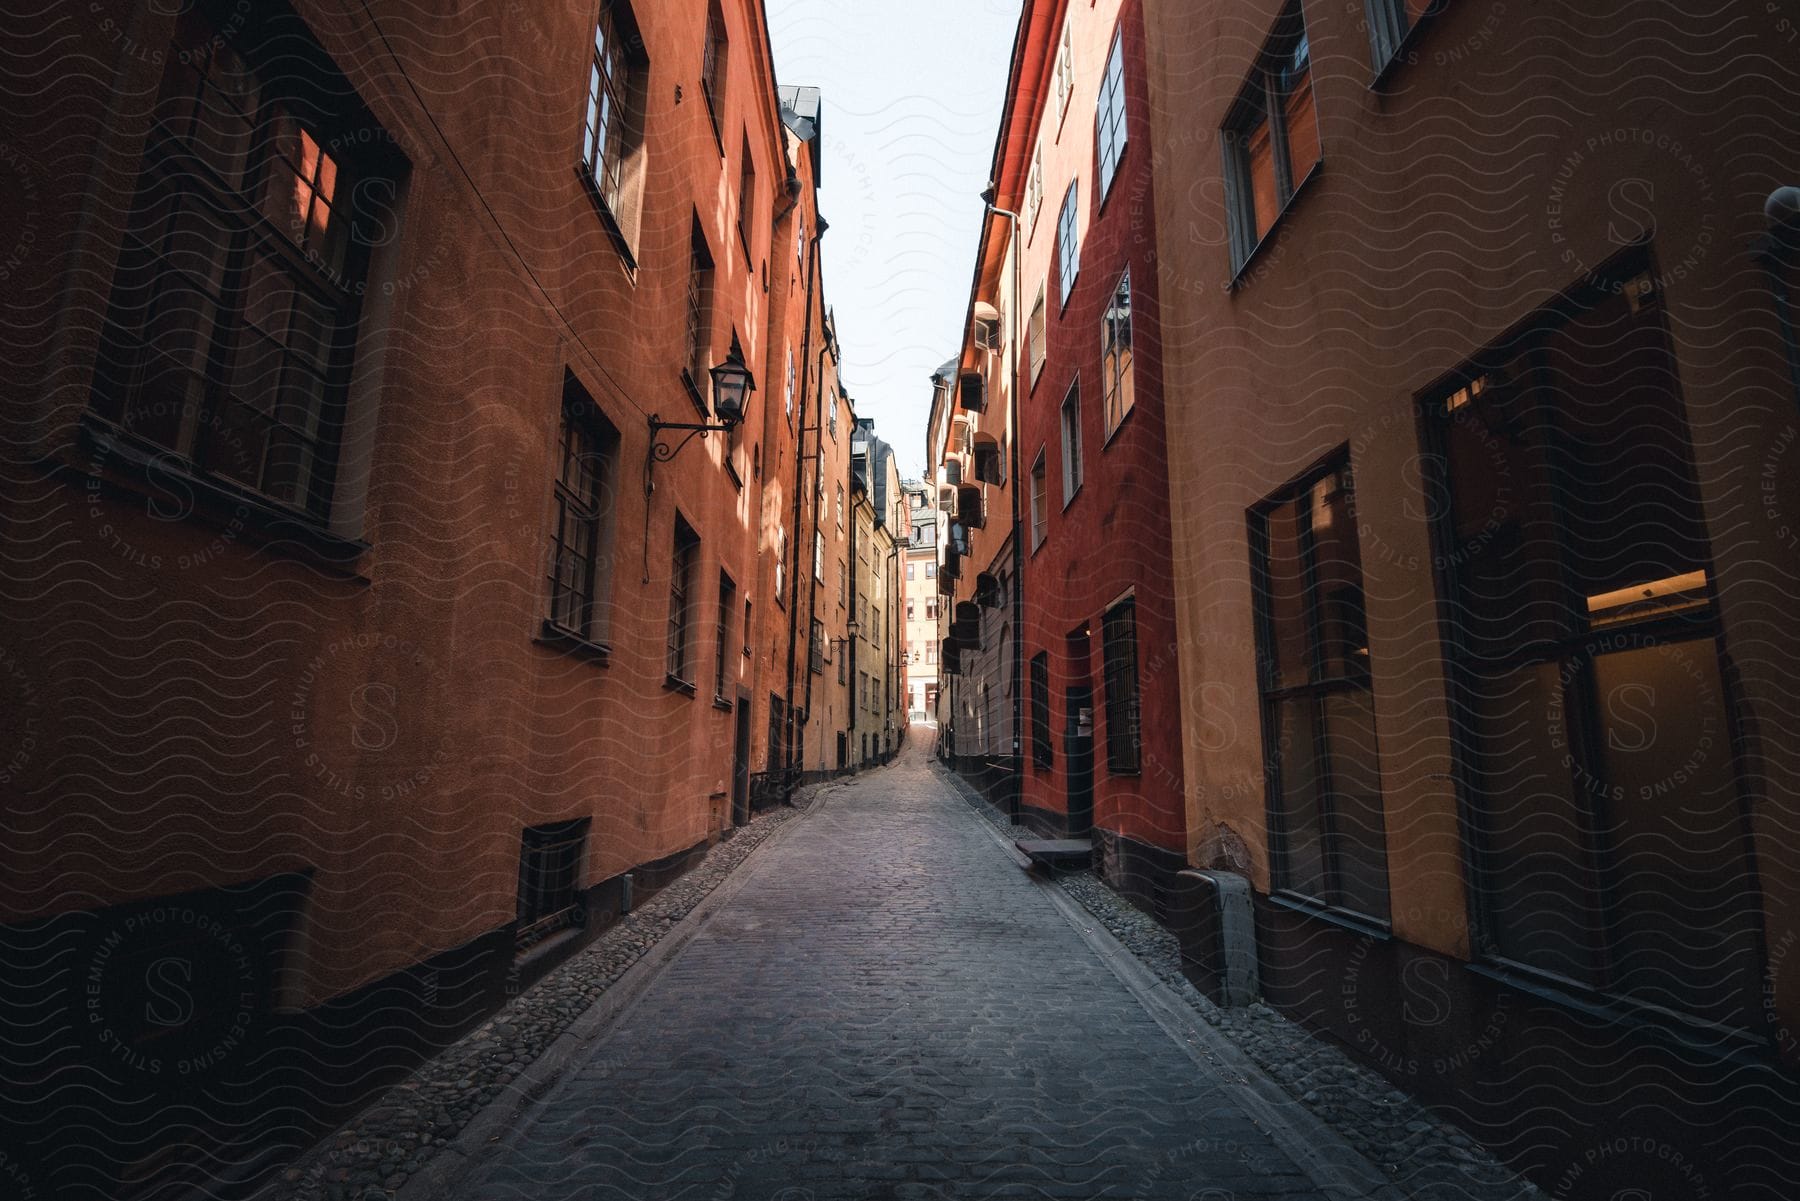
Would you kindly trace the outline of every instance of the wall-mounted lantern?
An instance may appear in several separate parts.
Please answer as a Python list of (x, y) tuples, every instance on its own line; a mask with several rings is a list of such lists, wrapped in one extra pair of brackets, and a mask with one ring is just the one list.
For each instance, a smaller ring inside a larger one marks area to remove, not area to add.
[[(724, 361), (710, 369), (716, 423), (667, 422), (655, 413), (648, 418), (651, 438), (645, 473), (645, 487), (647, 496), (654, 488), (652, 476), (655, 463), (671, 461), (695, 436), (703, 437), (712, 432), (728, 432), (744, 420), (749, 394), (755, 390), (754, 377), (744, 360), (741, 348), (734, 337), (730, 352)], [(660, 436), (664, 430), (687, 431), (686, 436), (677, 442), (664, 442)]]

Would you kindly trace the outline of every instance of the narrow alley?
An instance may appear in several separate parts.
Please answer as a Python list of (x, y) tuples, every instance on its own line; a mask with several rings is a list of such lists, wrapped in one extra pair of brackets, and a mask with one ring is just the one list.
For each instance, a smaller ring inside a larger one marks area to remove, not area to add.
[(719, 890), (717, 908), (691, 916), (685, 942), (660, 962), (642, 964), (654, 977), (580, 1052), (568, 1057), (551, 1091), (492, 1143), (442, 1159), (416, 1196), (453, 1177), (456, 1198), (574, 1199), (979, 1197), (1285, 1199), (1362, 1196), (1322, 1128), (1285, 1119), (1273, 1131), (1250, 1115), (1245, 1084), (1192, 1059), (1051, 897), (1053, 889), (1017, 868), (996, 838), (916, 744), (889, 768), (827, 790), (804, 819), (784, 830)]

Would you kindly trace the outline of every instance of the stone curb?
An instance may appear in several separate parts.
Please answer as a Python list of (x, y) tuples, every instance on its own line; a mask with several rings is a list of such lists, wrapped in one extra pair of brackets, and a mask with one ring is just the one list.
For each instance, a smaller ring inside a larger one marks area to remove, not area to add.
[[(1335, 1130), (1296, 1102), (1239, 1048), (1206, 1024), (1091, 914), (1053, 881), (1032, 872), (1029, 877), (1153, 1018), (1199, 1067), (1215, 1078), (1236, 1104), (1280, 1146), (1326, 1197), (1346, 1200), (1404, 1201), (1405, 1194)], [(1009, 839), (977, 812), (979, 827), (1006, 852), (1015, 852)], [(933, 767), (948, 790), (962, 794), (961, 781), (936, 762)]]

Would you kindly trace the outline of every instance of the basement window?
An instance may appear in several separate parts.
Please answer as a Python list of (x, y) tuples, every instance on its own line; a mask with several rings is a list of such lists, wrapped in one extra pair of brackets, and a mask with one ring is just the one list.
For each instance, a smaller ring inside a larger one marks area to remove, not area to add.
[(585, 818), (527, 828), (522, 832), (519, 865), (515, 951), (522, 952), (560, 930), (581, 925), (584, 914), (580, 901), (580, 880), (585, 844), (591, 819)]

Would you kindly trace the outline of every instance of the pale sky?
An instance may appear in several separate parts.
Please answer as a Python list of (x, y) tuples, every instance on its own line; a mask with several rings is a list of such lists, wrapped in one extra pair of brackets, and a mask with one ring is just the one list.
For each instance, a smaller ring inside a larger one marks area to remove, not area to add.
[(826, 299), (837, 315), (844, 385), (861, 416), (875, 417), (877, 434), (894, 447), (903, 476), (916, 477), (922, 469), (931, 372), (956, 353), (968, 298), (982, 208), (1020, 0), (767, 0), (778, 82), (822, 89), (823, 177), (819, 206), (830, 227), (823, 244)]

